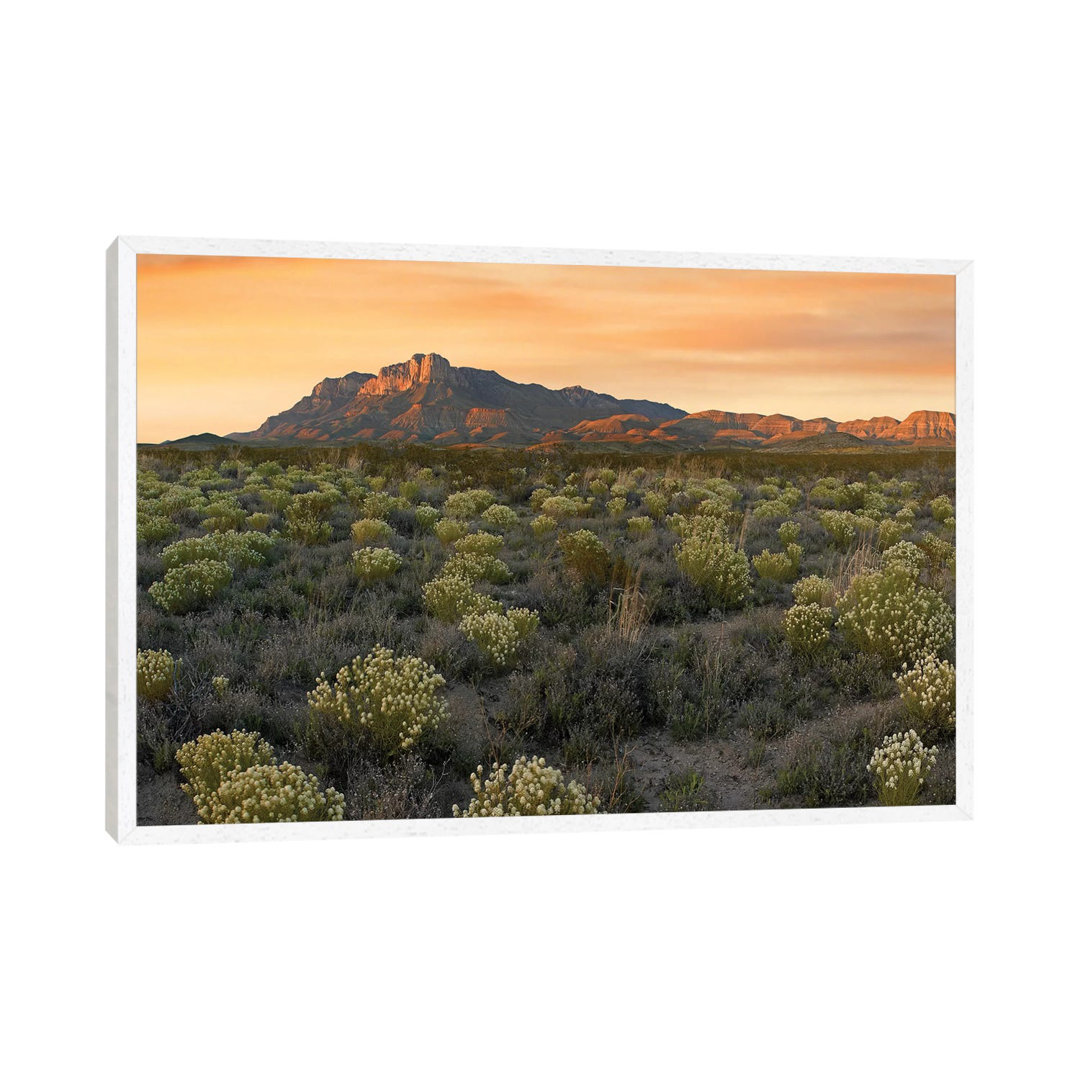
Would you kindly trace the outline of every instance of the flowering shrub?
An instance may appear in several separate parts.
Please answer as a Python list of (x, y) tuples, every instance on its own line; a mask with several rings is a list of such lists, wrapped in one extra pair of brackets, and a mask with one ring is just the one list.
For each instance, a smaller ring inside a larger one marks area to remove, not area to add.
[(836, 544), (843, 547), (849, 546), (854, 540), (856, 533), (856, 523), (854, 514), (846, 510), (823, 510), (820, 516), (820, 522), (822, 526)]
[(483, 767), (479, 765), (470, 778), (475, 796), (463, 812), (456, 804), (452, 809), (455, 817), (539, 816), (596, 813), (599, 806), (599, 797), (589, 795), (585, 788), (575, 781), (564, 784), (561, 771), (546, 765), (545, 759), (534, 757), (530, 760), (523, 756), (517, 759), (507, 776), (507, 765), (500, 765), (488, 779), (483, 779)]
[(403, 564), (402, 557), (389, 548), (380, 547), (362, 549), (353, 553), (353, 569), (362, 585), (370, 585), (389, 578), (400, 569)]
[(156, 543), (169, 539), (179, 533), (179, 528), (168, 517), (140, 512), (137, 516), (137, 522), (136, 535), (139, 543)]
[(940, 654), (952, 643), (954, 631), (954, 615), (942, 597), (933, 590), (918, 584), (916, 577), (907, 566), (895, 563), (880, 570), (858, 575), (838, 603), (840, 629), (856, 648), (895, 663), (914, 660), (928, 653)]
[(815, 602), (797, 603), (784, 615), (783, 626), (785, 636), (794, 651), (806, 655), (812, 655), (818, 652), (828, 644), (833, 620), (833, 612), (831, 608), (822, 606)]
[(626, 524), (628, 534), (635, 535), (646, 535), (652, 531), (654, 527), (654, 523), (653, 518), (646, 516), (630, 517)]
[(262, 564), (275, 544), (273, 537), (260, 533), (225, 531), (203, 536), (185, 538), (167, 546), (162, 552), (163, 565), (167, 569), (208, 559), (226, 563), (230, 566), (238, 569)]
[(627, 505), (627, 501), (625, 497), (615, 497), (608, 500), (607, 505), (607, 511), (611, 516), (616, 517), (622, 514), (625, 510)]
[(589, 504), (579, 498), (574, 498), (564, 495), (557, 495), (544, 499), (540, 507), (542, 515), (559, 520), (566, 518), (587, 516), (590, 510)]
[(454, 519), (445, 518), (438, 521), (433, 530), (438, 539), (445, 545), (449, 545), (467, 534), (468, 526), (465, 522)]
[(450, 494), (446, 500), (443, 509), (445, 517), (468, 521), (480, 515), (495, 502), (495, 496), (489, 491), (485, 489), (471, 489)]
[(381, 543), (389, 540), (392, 535), (392, 529), (386, 521), (378, 518), (360, 518), (351, 525), (351, 532), (353, 540), (356, 544), (361, 545), (372, 543)]
[(498, 584), (504, 584), (510, 581), (511, 573), (506, 563), (490, 554), (480, 554), (467, 551), (457, 551), (445, 564), (442, 572), (442, 576), (454, 576), (463, 578), (470, 583), (483, 580)]
[(932, 516), (936, 521), (943, 522), (956, 515), (949, 497), (945, 495), (941, 495), (934, 499), (929, 503)]
[(953, 665), (932, 655), (928, 655), (915, 660), (910, 666), (905, 661), (900, 672), (894, 675), (903, 702), (912, 718), (921, 724), (923, 731), (929, 724), (955, 725), (956, 670)]
[(664, 521), (670, 531), (676, 535), (682, 538), (686, 537), (692, 530), (691, 521), (684, 514), (676, 513), (668, 516)]
[(485, 610), (474, 606), (460, 619), (459, 628), (463, 635), (478, 646), (489, 661), (497, 668), (509, 667), (515, 662), (521, 645), (539, 626), (539, 614), (526, 608), (511, 608), (504, 614), (498, 610)]
[(753, 558), (754, 568), (760, 577), (771, 580), (782, 581), (791, 581), (797, 578), (802, 550), (798, 544), (790, 543), (785, 552), (776, 553), (766, 550)]
[(269, 528), (271, 517), (269, 514), (262, 512), (257, 512), (249, 515), (246, 520), (246, 525), (249, 529), (264, 532)]
[(771, 499), (760, 503), (753, 509), (753, 518), (761, 520), (773, 520), (788, 517), (792, 509), (789, 502), (779, 499)]
[(203, 528), (211, 532), (234, 530), (239, 529), (243, 524), (246, 518), (246, 511), (233, 500), (219, 499), (209, 504), (206, 508), (207, 517), (202, 522)]
[(455, 543), (455, 552), (461, 555), (493, 556), (500, 551), (504, 543), (502, 537), (491, 533), (472, 533), (462, 537)]
[(458, 622), (466, 613), (475, 610), (486, 611), (499, 610), (499, 605), (489, 597), (475, 591), (470, 581), (463, 577), (445, 574), (427, 583), (422, 589), (422, 596), (426, 609), (437, 618), (448, 623)]
[(931, 571), (939, 571), (950, 570), (955, 567), (955, 547), (947, 541), (931, 533), (927, 533), (919, 546), (929, 559)]
[(660, 520), (667, 512), (669, 504), (669, 499), (664, 495), (658, 492), (646, 492), (643, 498), (642, 503), (648, 515), (653, 519)]
[(304, 545), (321, 545), (329, 542), (332, 532), (330, 523), (324, 518), (329, 509), (325, 504), (321, 492), (308, 492), (294, 497), (284, 511), (286, 523), (286, 534), (291, 540)]
[(482, 519), (494, 528), (504, 532), (510, 529), (517, 523), (518, 517), (516, 512), (512, 507), (501, 504), (493, 504), (481, 513)]
[(221, 675), (212, 677), (212, 684), (215, 694), (219, 698), (224, 698), (228, 690), (230, 683), (229, 677)]
[(785, 521), (778, 528), (778, 534), (781, 544), (786, 546), (796, 542), (801, 531), (801, 525), (793, 521)]
[(737, 550), (719, 526), (709, 528), (698, 526), (674, 549), (675, 563), (692, 583), (702, 588), (714, 603), (723, 608), (734, 607), (744, 602), (750, 591), (750, 567), (745, 553)]
[(415, 509), (415, 518), (417, 525), (421, 532), (429, 532), (433, 531), (440, 517), (439, 511), (435, 508), (425, 503), (417, 505)]
[(340, 725), (347, 732), (361, 737), (384, 759), (415, 746), (425, 733), (433, 730), (448, 717), (447, 707), (441, 695), (446, 683), (430, 664), (415, 656), (396, 657), (393, 650), (377, 645), (365, 658), (358, 657), (338, 671), (333, 685), (322, 675), (308, 697), (312, 718)]
[(239, 731), (227, 736), (218, 731), (182, 745), (176, 756), (186, 782), (180, 786), (193, 799), (200, 822), (210, 824), (343, 820), (345, 798), (331, 788), (321, 791), (317, 779), (288, 763), (278, 765), (271, 747), (254, 733)]
[(888, 567), (898, 565), (906, 566), (913, 574), (918, 575), (927, 565), (929, 560), (925, 552), (910, 542), (901, 540), (892, 545), (882, 555), (882, 567)]
[(911, 531), (911, 525), (905, 521), (897, 520), (884, 520), (879, 524), (878, 539), (878, 546), (883, 552), (901, 541), (904, 535)]
[(580, 585), (595, 584), (606, 579), (610, 564), (610, 556), (604, 544), (596, 534), (588, 530), (583, 529), (576, 532), (561, 535), (558, 542), (568, 576)]
[(225, 562), (203, 559), (195, 562), (173, 567), (167, 570), (163, 580), (153, 583), (149, 588), (148, 592), (158, 605), (171, 614), (182, 614), (202, 606), (227, 586), (232, 581), (232, 570)]
[(867, 767), (872, 776), (876, 792), (882, 805), (891, 806), (909, 805), (913, 804), (930, 770), (936, 763), (937, 747), (926, 750), (914, 729), (902, 734), (898, 733), (885, 738), (881, 747), (875, 750)]
[(792, 588), (793, 598), (797, 604), (808, 604), (812, 603), (827, 607), (831, 607), (834, 601), (834, 588), (831, 581), (818, 575), (811, 575), (796, 582)]
[(898, 510), (894, 516), (894, 520), (909, 527), (914, 527), (915, 515), (915, 508), (910, 505), (906, 505)]
[(136, 659), (137, 691), (138, 698), (150, 702), (163, 700), (171, 694), (174, 682), (176, 663), (168, 650), (138, 650)]
[[(363, 518), (385, 520), (394, 509), (403, 509), (407, 504), (407, 500), (394, 497), (383, 491), (373, 491), (364, 498), (361, 506)], [(371, 478), (374, 480), (383, 478)]]

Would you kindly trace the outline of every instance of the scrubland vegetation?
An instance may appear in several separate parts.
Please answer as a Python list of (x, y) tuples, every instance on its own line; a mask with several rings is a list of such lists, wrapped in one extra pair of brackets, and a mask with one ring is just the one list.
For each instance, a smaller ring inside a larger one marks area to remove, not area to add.
[(955, 725), (954, 462), (950, 451), (813, 454), (731, 452), (672, 455), (609, 452), (359, 448), (346, 449), (140, 450), (138, 484), (138, 811), (140, 824), (677, 811), (953, 802)]

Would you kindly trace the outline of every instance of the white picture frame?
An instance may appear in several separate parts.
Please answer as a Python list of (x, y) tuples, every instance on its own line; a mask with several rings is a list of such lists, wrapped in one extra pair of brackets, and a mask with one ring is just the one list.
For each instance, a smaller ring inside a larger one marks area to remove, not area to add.
[[(486, 832), (565, 831), (909, 822), (971, 819), (973, 812), (973, 443), (973, 265), (968, 261), (557, 249), (166, 238), (126, 236), (117, 238), (107, 251), (106, 699), (106, 829), (117, 842), (128, 844), (476, 834)], [(956, 344), (956, 641), (957, 651), (956, 802), (952, 805), (818, 809), (775, 809), (477, 819), (442, 818), (386, 821), (350, 821), (294, 824), (140, 826), (136, 819), (136, 403), (136, 264), (139, 254), (506, 263), (945, 275), (955, 278)]]

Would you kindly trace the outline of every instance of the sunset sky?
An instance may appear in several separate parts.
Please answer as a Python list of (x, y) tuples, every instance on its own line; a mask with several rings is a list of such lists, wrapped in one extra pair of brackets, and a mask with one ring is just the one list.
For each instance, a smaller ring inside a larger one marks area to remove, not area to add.
[(288, 409), (324, 377), (377, 370), (418, 353), (439, 352), (455, 366), (494, 369), (507, 378), (556, 388), (578, 384), (619, 397), (662, 400), (690, 412), (715, 409), (847, 420), (887, 414), (902, 419), (916, 409), (954, 411), (954, 279), (950, 276), (346, 260), (138, 255), (137, 289), (138, 439), (150, 443), (208, 431), (219, 434), (256, 429), (268, 415)]

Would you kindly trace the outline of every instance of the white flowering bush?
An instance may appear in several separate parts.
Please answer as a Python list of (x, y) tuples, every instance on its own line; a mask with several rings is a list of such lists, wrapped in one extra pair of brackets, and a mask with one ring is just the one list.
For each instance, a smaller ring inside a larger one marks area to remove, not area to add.
[(316, 778), (288, 763), (277, 764), (271, 747), (255, 733), (240, 731), (227, 735), (218, 731), (185, 744), (178, 750), (176, 758), (186, 782), (181, 785), (183, 791), (191, 796), (201, 823), (216, 824), (342, 820), (344, 815), (344, 797), (329, 787), (323, 793)]
[(229, 690), (230, 680), (227, 676), (219, 675), (212, 678), (212, 685), (215, 695), (219, 698), (224, 698)]
[(956, 718), (956, 670), (952, 664), (931, 654), (917, 659), (910, 664), (904, 662), (900, 672), (893, 674), (903, 702), (909, 714), (924, 730), (930, 725), (954, 726)]
[(476, 592), (471, 581), (461, 576), (443, 574), (424, 585), (421, 591), (426, 610), (435, 617), (444, 622), (453, 623), (459, 622), (465, 614), (471, 611), (499, 611), (499, 605), (492, 598)]
[(667, 496), (659, 492), (651, 491), (643, 495), (642, 504), (649, 516), (656, 520), (662, 519), (667, 513), (669, 505), (669, 500)]
[(531, 521), (531, 527), (534, 534), (538, 538), (552, 533), (557, 529), (558, 524), (555, 518), (544, 514), (540, 514)]
[(137, 516), (137, 524), (136, 531), (137, 541), (141, 543), (158, 543), (171, 538), (179, 532), (179, 528), (167, 516), (140, 511)]
[(504, 543), (501, 536), (490, 533), (472, 533), (462, 537), (456, 541), (454, 548), (456, 553), (463, 555), (494, 556), (500, 551)]
[(802, 549), (798, 544), (789, 543), (785, 551), (776, 553), (766, 550), (753, 558), (754, 569), (761, 578), (783, 582), (793, 580), (797, 577), (801, 560)]
[(163, 565), (168, 569), (204, 560), (223, 562), (236, 569), (262, 565), (276, 542), (273, 537), (257, 532), (224, 531), (204, 536), (189, 537), (170, 544), (162, 552)]
[(905, 566), (914, 574), (918, 575), (929, 564), (929, 559), (925, 552), (911, 542), (901, 540), (889, 547), (882, 555), (882, 567), (888, 567), (898, 565)]
[(792, 588), (793, 598), (797, 604), (807, 604), (814, 603), (824, 607), (831, 607), (835, 599), (834, 586), (830, 580), (818, 575), (810, 575), (796, 582)]
[(225, 562), (203, 559), (168, 569), (162, 580), (154, 583), (148, 589), (149, 594), (158, 605), (171, 614), (183, 614), (203, 606), (225, 588), (232, 580), (232, 570)]
[(905, 535), (911, 531), (912, 526), (906, 520), (882, 520), (878, 529), (878, 548), (883, 551), (887, 550), (901, 541)]
[(559, 521), (566, 518), (587, 516), (590, 511), (590, 506), (586, 501), (580, 498), (563, 495), (557, 495), (544, 499), (540, 507), (541, 514)]
[(597, 584), (606, 579), (610, 566), (610, 556), (602, 540), (594, 532), (584, 529), (560, 535), (558, 545), (563, 557), (563, 562), (567, 575), (575, 582), (582, 585)]
[(646, 535), (652, 532), (654, 527), (654, 521), (652, 517), (646, 516), (640, 516), (638, 517), (631, 517), (626, 521), (627, 533), (631, 535)]
[(788, 610), (783, 619), (783, 628), (785, 636), (794, 651), (803, 655), (813, 655), (819, 653), (829, 643), (834, 614), (831, 608), (822, 606), (816, 602), (796, 603)]
[(466, 522), (449, 518), (443, 518), (434, 525), (433, 530), (437, 538), (445, 545), (450, 545), (467, 534), (469, 530)]
[(248, 529), (261, 532), (265, 532), (269, 528), (271, 520), (271, 515), (264, 512), (256, 512), (248, 515), (245, 524)]
[(838, 546), (845, 547), (850, 545), (855, 539), (857, 528), (854, 514), (846, 510), (823, 510), (820, 515), (820, 523), (830, 537)]
[(414, 513), (416, 523), (421, 532), (432, 532), (440, 518), (440, 512), (434, 507), (425, 503), (416, 505)]
[(176, 668), (176, 663), (169, 650), (138, 650), (136, 661), (137, 687), (137, 698), (150, 702), (165, 700), (173, 690)]
[(504, 532), (512, 528), (518, 522), (518, 515), (512, 507), (501, 504), (493, 504), (481, 513), (481, 517), (486, 523), (500, 531)]
[(796, 542), (801, 532), (801, 526), (798, 522), (790, 521), (785, 521), (777, 529), (780, 542), (785, 546)]
[(392, 537), (392, 529), (387, 522), (378, 518), (362, 518), (353, 522), (351, 529), (352, 540), (357, 544), (362, 545), (386, 542)]
[(353, 553), (352, 568), (361, 584), (367, 586), (387, 579), (395, 574), (403, 564), (403, 559), (394, 551), (387, 547), (362, 548)]
[(482, 580), (497, 584), (504, 584), (510, 581), (511, 575), (508, 565), (493, 555), (457, 550), (444, 565), (442, 572), (443, 576), (462, 578), (471, 583)]
[(203, 528), (210, 532), (236, 530), (242, 527), (246, 518), (246, 512), (234, 499), (217, 499), (206, 506), (207, 517), (202, 521)]
[(467, 521), (479, 516), (495, 502), (495, 497), (493, 493), (485, 489), (470, 489), (451, 494), (446, 498), (443, 508), (444, 515), (449, 518)]
[(882, 805), (889, 806), (912, 805), (916, 799), (937, 759), (937, 747), (925, 748), (915, 729), (885, 737), (881, 747), (875, 750), (866, 769), (871, 773), (876, 792)]
[(426, 732), (433, 731), (448, 718), (448, 711), (443, 695), (446, 680), (429, 664), (415, 656), (395, 656), (393, 650), (377, 645), (365, 658), (358, 657), (338, 671), (333, 684), (322, 675), (307, 697), (313, 720), (337, 724), (348, 733), (360, 737), (381, 757), (387, 758), (416, 746)]
[[(363, 519), (385, 520), (391, 512), (397, 509), (404, 509), (408, 504), (406, 499), (392, 496), (384, 491), (373, 491), (364, 497), (361, 507)], [(371, 480), (380, 480), (384, 478), (373, 478)]]
[(750, 565), (745, 553), (736, 549), (717, 522), (710, 527), (698, 526), (673, 550), (676, 564), (692, 583), (703, 589), (712, 601), (721, 608), (730, 608), (743, 604), (750, 592)]
[(469, 777), (475, 796), (464, 811), (454, 804), (453, 812), (456, 817), (540, 816), (597, 813), (600, 799), (588, 793), (584, 787), (575, 781), (564, 783), (561, 771), (547, 765), (544, 758), (520, 756), (508, 773), (506, 764), (502, 764), (485, 780), (482, 765)]
[(929, 560), (931, 570), (940, 572), (955, 569), (955, 548), (950, 542), (930, 533), (926, 533), (919, 546)]
[(627, 504), (626, 498), (622, 497), (609, 498), (606, 507), (608, 514), (613, 517), (618, 517), (625, 511)]
[(955, 514), (951, 501), (947, 495), (941, 495), (934, 499), (929, 504), (932, 516), (936, 521), (943, 522), (950, 518), (954, 518)]
[(489, 662), (496, 668), (505, 668), (513, 665), (525, 640), (535, 632), (539, 624), (539, 617), (537, 612), (524, 608), (510, 608), (504, 613), (498, 610), (486, 610), (474, 605), (460, 620), (459, 629), (465, 637), (476, 644)]
[(774, 520), (788, 517), (792, 511), (790, 503), (781, 499), (770, 499), (756, 505), (753, 510), (753, 518), (761, 520)]
[(859, 650), (878, 656), (891, 663), (910, 662), (930, 653), (941, 655), (953, 642), (955, 615), (940, 595), (932, 589), (919, 585), (916, 577), (908, 567), (898, 563), (855, 577), (837, 606), (840, 613), (838, 625), (849, 641)]

